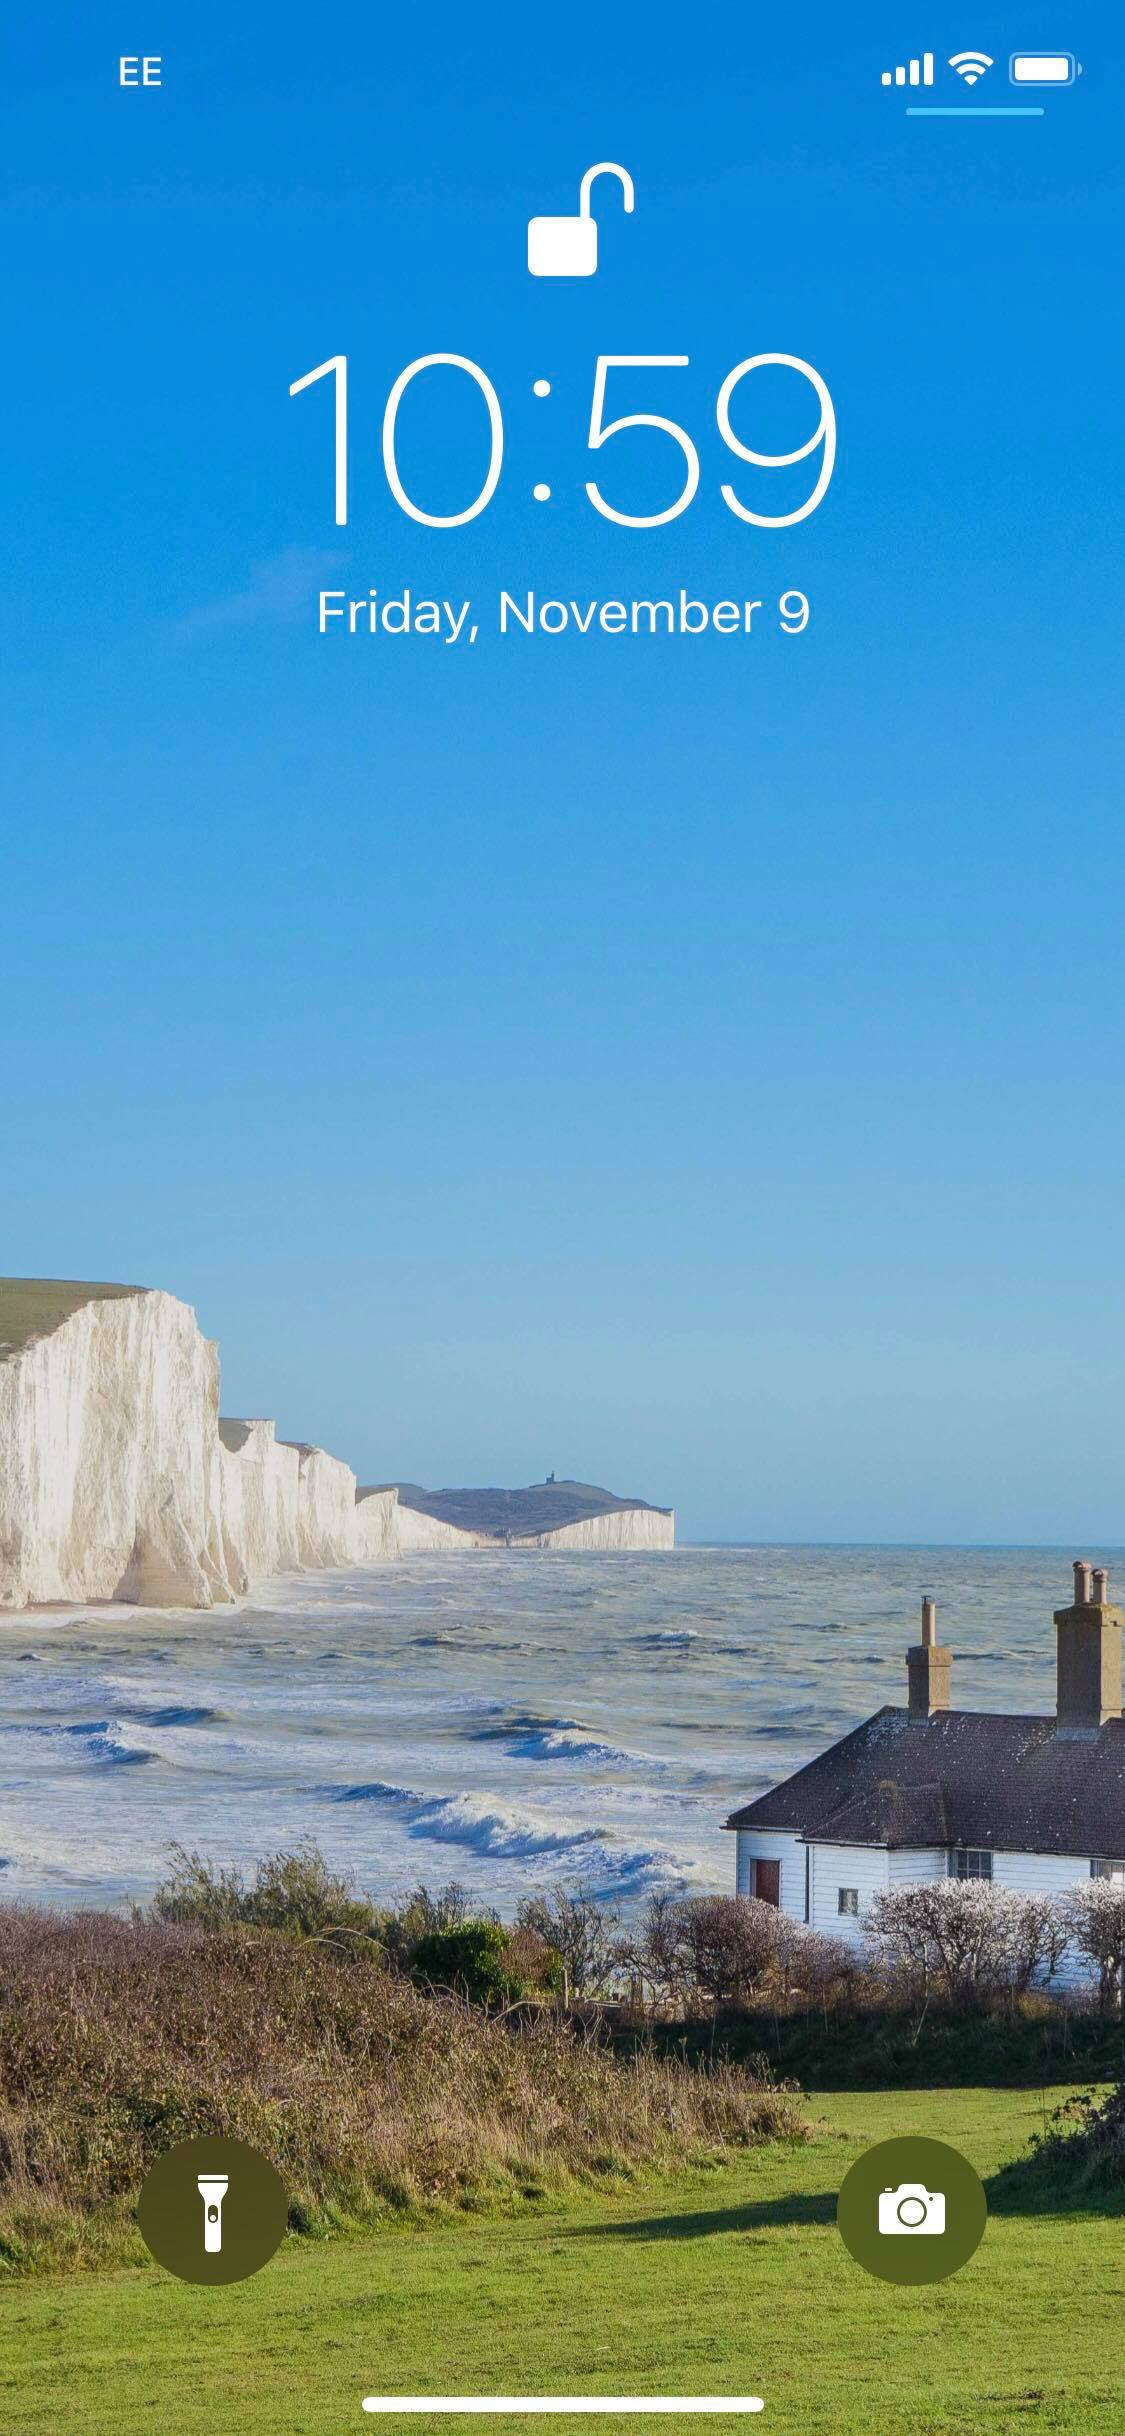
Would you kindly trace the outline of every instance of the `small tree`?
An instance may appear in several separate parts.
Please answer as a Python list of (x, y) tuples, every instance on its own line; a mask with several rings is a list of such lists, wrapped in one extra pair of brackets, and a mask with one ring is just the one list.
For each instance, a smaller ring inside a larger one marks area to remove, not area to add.
[(1120, 2005), (1125, 1974), (1125, 1883), (1118, 1880), (1095, 1879), (1075, 1889), (1069, 1904), (1069, 1919), (1074, 1944), (1098, 1969), (1100, 2002), (1107, 2009)]
[(577, 2000), (602, 1997), (611, 1985), (621, 1955), (616, 1938), (617, 1914), (602, 1904), (589, 1887), (580, 1883), (570, 1890), (558, 1885), (547, 1894), (525, 1897), (517, 1907), (517, 1925), (534, 1931), (559, 1955), (568, 1994)]
[(657, 2003), (672, 2004), (679, 1997), (685, 1985), (686, 1961), (682, 1929), (683, 1899), (667, 1890), (656, 1890), (650, 1895), (639, 1926), (620, 1943), (618, 1951), (622, 1965), (638, 1978)]

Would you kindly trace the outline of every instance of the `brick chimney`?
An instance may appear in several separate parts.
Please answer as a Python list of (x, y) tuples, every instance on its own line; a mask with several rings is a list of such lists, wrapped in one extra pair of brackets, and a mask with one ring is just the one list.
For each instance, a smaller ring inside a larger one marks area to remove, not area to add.
[(1125, 1610), (1108, 1602), (1108, 1572), (1080, 1559), (1074, 1563), (1074, 1603), (1068, 1608), (1054, 1612), (1057, 1640), (1057, 1731), (1063, 1735), (1083, 1736), (1097, 1732), (1108, 1720), (1122, 1717), (1122, 1633), (1125, 1622)]
[(946, 1711), (950, 1708), (952, 1651), (937, 1643), (937, 1613), (935, 1600), (927, 1596), (922, 1603), (922, 1643), (907, 1650), (909, 1714), (912, 1721), (922, 1723), (936, 1713)]

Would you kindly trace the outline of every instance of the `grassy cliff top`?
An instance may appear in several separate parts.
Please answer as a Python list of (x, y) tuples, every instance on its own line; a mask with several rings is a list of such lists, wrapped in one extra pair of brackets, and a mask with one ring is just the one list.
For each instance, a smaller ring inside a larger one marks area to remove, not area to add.
[[(652, 1507), (639, 1498), (623, 1498), (590, 1483), (551, 1479), (525, 1488), (510, 1490), (496, 1488), (428, 1490), (411, 1483), (383, 1484), (397, 1487), (400, 1503), (462, 1529), (487, 1533), (502, 1538), (508, 1534), (521, 1536), (558, 1528), (608, 1513), (624, 1511), (671, 1511)], [(368, 1488), (359, 1490), (359, 1497), (372, 1493)]]
[(49, 1334), (90, 1301), (123, 1298), (139, 1294), (148, 1289), (122, 1284), (51, 1279), (0, 1278), (0, 1360), (18, 1352), (35, 1339)]

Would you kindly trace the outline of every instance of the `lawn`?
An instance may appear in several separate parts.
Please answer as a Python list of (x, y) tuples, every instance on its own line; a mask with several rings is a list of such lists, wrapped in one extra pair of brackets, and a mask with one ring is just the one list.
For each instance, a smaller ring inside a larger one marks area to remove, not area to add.
[[(847, 2256), (833, 2225), (835, 2191), (855, 2154), (875, 2140), (913, 2130), (952, 2140), (987, 2179), (1025, 2148), (1049, 2101), (1023, 2090), (840, 2094), (809, 2101), (815, 2136), (806, 2147), (771, 2147), (727, 2169), (592, 2194), (522, 2216), (475, 2218), (318, 2245), (290, 2242), (257, 2280), (212, 2292), (180, 2285), (154, 2269), (15, 2282), (0, 2291), (0, 2429), (46, 2436), (331, 2436), (378, 2426), (358, 2408), (364, 2392), (758, 2392), (767, 2400), (763, 2429), (812, 2436), (1006, 2436), (1031, 2429), (1119, 2433), (1125, 2420), (1125, 2223), (1120, 2215), (1019, 2213), (1001, 2198), (975, 2259), (946, 2285), (906, 2292), (871, 2280)], [(411, 2436), (451, 2436), (451, 2422), (427, 2418), (392, 2423)], [(612, 2436), (651, 2422), (597, 2421)], [(690, 2436), (714, 2422), (672, 2422)]]

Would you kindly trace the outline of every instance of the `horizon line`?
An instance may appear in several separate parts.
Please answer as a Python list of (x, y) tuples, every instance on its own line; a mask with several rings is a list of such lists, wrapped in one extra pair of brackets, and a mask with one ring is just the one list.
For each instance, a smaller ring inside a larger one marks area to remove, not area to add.
[[(809, 1549), (901, 1551), (1001, 1552), (1058, 1554), (1079, 1543), (1077, 1538), (1044, 1542), (1019, 1539), (1006, 1541), (902, 1539), (886, 1541), (870, 1538), (844, 1539), (791, 1539), (769, 1538), (729, 1539), (716, 1537), (703, 1539), (680, 1538), (677, 1550), (717, 1548), (754, 1549)], [(1083, 1544), (1096, 1544), (1110, 1553), (1125, 1554), (1125, 1542), (1098, 1539), (1096, 1534), (1087, 1534)]]

